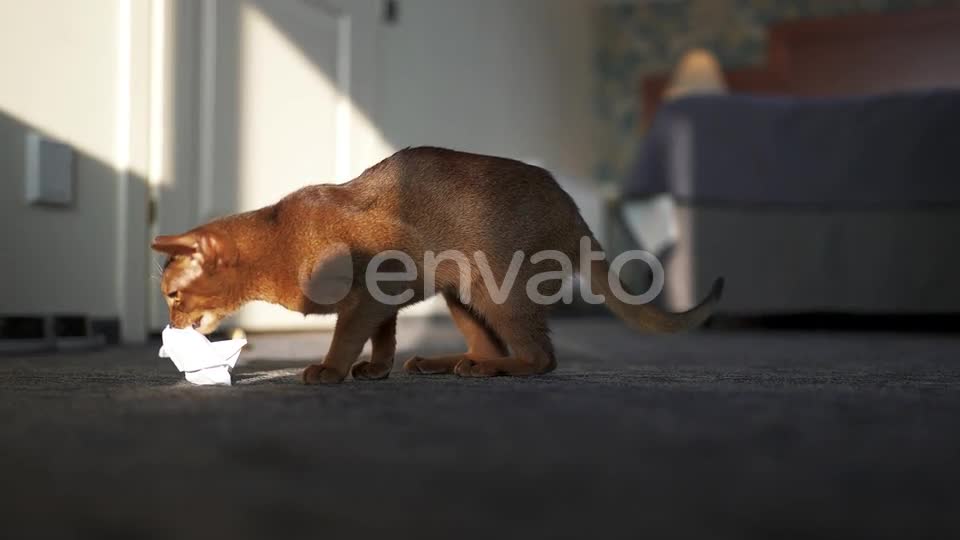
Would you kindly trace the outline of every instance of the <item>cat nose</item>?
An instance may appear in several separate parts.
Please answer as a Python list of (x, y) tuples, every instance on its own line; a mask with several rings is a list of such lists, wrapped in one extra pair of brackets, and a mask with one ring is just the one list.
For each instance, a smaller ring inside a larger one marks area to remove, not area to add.
[(192, 328), (194, 329), (198, 329), (201, 325), (202, 320), (202, 316), (198, 318), (192, 323)]

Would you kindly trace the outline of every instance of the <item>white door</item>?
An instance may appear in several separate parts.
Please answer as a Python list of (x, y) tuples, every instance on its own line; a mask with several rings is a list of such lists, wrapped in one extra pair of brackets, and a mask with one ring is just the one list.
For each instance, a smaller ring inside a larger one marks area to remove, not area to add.
[[(339, 0), (169, 0), (167, 33), (172, 43), (166, 44), (168, 108), (164, 113), (164, 169), (170, 171), (156, 187), (156, 232), (179, 233), (214, 217), (262, 207), (307, 184), (345, 182), (390, 152), (377, 133), (374, 118), (378, 2)], [(309, 318), (266, 304), (252, 304), (237, 314), (236, 324), (249, 330), (266, 330), (327, 327), (333, 323), (329, 318)], [(151, 294), (152, 328), (159, 329), (167, 323), (166, 307), (158, 292)]]

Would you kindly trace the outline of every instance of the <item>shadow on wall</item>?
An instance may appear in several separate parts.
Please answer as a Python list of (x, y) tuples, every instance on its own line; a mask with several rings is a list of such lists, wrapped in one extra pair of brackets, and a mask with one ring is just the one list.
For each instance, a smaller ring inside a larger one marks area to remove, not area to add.
[[(469, 7), (478, 19), (464, 26), (470, 34), (440, 52), (427, 54), (427, 61), (409, 60), (419, 71), (409, 73), (394, 64), (386, 75), (404, 97), (390, 102), (390, 119), (378, 126), (393, 146), (423, 143), (465, 145), (465, 149), (544, 161), (552, 168), (586, 173), (589, 142), (566, 110), (577, 103), (589, 83), (588, 48), (583, 48), (584, 62), (570, 60), (568, 52), (581, 46), (560, 45), (581, 22), (575, 15), (587, 10), (575, 1), (561, 2), (549, 13), (540, 13), (539, 2), (501, 14), (496, 9), (513, 5), (503, 1), (495, 6)], [(24, 161), (26, 134), (48, 128), (56, 139), (58, 125), (40, 122), (14, 105), (0, 112), (0, 221), (3, 231), (4, 264), (0, 273), (0, 314), (80, 313), (97, 318), (120, 317), (129, 327), (150, 327), (150, 307), (143, 293), (154, 257), (148, 252), (150, 235), (147, 212), (151, 184), (143, 167), (121, 180), (108, 147), (114, 121), (84, 116), (82, 106), (76, 111), (80, 121), (94, 127), (106, 149), (103, 153), (74, 145), (76, 201), (66, 208), (31, 206), (25, 202)], [(207, 192), (159, 187), (158, 226), (165, 232), (181, 232), (215, 216), (236, 211), (240, 206), (237, 178), (252, 177), (241, 159), (246, 141), (241, 129), (250, 118), (243, 109), (242, 58), (228, 52), (241, 50), (241, 21), (217, 17), (218, 30), (236, 27), (233, 37), (220, 34), (214, 77), (224, 92), (215, 96), (217, 125), (206, 132), (215, 134), (201, 141), (203, 108), (209, 104), (202, 98), (203, 57), (199, 52), (203, 20), (188, 2), (169, 2), (167, 15), (179, 30), (167, 43), (166, 86), (170, 92), (165, 104), (164, 179), (192, 185), (206, 174)], [(456, 9), (473, 4), (464, 2), (440, 12), (426, 4), (404, 4), (399, 27), (381, 29), (395, 40), (402, 28), (402, 52), (390, 51), (391, 59), (455, 38), (456, 28), (432, 29), (434, 22), (460, 16)], [(324, 69), (322, 53), (283, 8), (269, 1), (251, 1), (319, 71)], [(135, 116), (143, 113), (145, 88), (137, 78), (131, 88)], [(556, 84), (573, 65), (582, 63), (584, 76), (572, 75), (570, 84)], [(527, 29), (536, 34), (526, 51), (514, 47)], [(447, 75), (444, 66), (460, 66), (468, 81)], [(147, 60), (135, 55), (134, 77), (142, 77)], [(133, 152), (142, 159), (143, 131), (138, 128)], [(356, 104), (361, 114), (370, 116), (375, 99)], [(505, 42), (486, 39), (491, 28), (503, 34)], [(147, 49), (141, 37), (134, 35), (136, 55)], [(471, 95), (457, 93), (475, 82), (486, 83), (472, 86)], [(470, 110), (458, 110), (456, 104), (470, 100)], [(413, 35), (421, 30), (429, 30), (428, 40)], [(212, 156), (217, 156), (215, 170), (206, 169)], [(438, 89), (430, 85), (438, 79), (448, 84)], [(434, 67), (430, 58), (439, 58), (447, 63)], [(526, 78), (510, 78), (512, 73), (526, 73)], [(550, 96), (542, 97), (543, 90), (554, 87)], [(587, 42), (584, 36), (575, 36), (575, 43)], [(508, 107), (494, 107), (509, 98)], [(583, 163), (582, 171), (569, 165)], [(112, 102), (99, 103), (109, 110)], [(497, 26), (507, 20), (509, 28)]]
[(1, 111), (0, 116), (0, 230), (2, 234), (3, 263), (0, 267), (0, 317), (70, 315), (87, 317), (122, 336), (122, 328), (111, 328), (114, 323), (141, 328), (146, 307), (143, 288), (145, 275), (158, 276), (158, 270), (148, 268), (148, 262), (157, 259), (149, 255), (148, 209), (149, 191), (147, 178), (129, 170), (126, 175), (119, 175), (116, 166), (73, 146), (73, 203), (63, 206), (29, 204), (26, 195), (26, 143), (28, 134), (35, 133), (55, 139), (56, 137)]
[[(377, 91), (367, 97), (368, 90), (354, 87), (352, 91), (365, 92), (364, 99), (353, 101), (361, 114), (376, 121), (376, 130), (392, 148), (421, 145), (455, 145), (464, 150), (542, 162), (558, 174), (589, 177), (593, 150), (591, 101), (592, 73), (590, 66), (592, 35), (585, 19), (592, 15), (594, 2), (579, 0), (498, 1), (478, 3), (461, 0), (457, 2), (403, 2), (397, 21), (389, 25), (376, 20)], [(259, 0), (251, 3), (330, 80), (336, 80), (336, 73), (330, 73), (329, 51), (319, 50), (301, 22), (293, 19), (283, 3)]]

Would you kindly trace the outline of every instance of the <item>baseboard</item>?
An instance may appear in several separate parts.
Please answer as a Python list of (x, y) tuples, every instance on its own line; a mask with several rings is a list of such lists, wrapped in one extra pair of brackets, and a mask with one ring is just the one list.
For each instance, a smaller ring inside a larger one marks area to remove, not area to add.
[(93, 318), (80, 314), (8, 315), (0, 315), (0, 354), (17, 354), (56, 351), (69, 351), (94, 349), (109, 344), (119, 343), (120, 323), (118, 318)]

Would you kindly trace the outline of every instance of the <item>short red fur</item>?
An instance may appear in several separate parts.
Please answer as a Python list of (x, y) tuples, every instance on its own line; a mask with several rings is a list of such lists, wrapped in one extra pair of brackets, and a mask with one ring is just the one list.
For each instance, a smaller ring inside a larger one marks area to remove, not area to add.
[[(528, 255), (553, 249), (578, 262), (581, 237), (589, 238), (593, 250), (601, 249), (573, 202), (546, 170), (516, 161), (437, 148), (416, 148), (399, 151), (346, 184), (308, 186), (265, 208), (219, 219), (180, 235), (156, 237), (151, 248), (170, 255), (160, 284), (169, 304), (171, 325), (181, 328), (193, 326), (209, 334), (223, 318), (250, 301), (263, 300), (306, 314), (335, 313), (338, 317), (331, 346), (322, 362), (308, 367), (303, 373), (305, 383), (337, 383), (352, 371), (354, 379), (386, 379), (394, 363), (396, 315), (401, 308), (423, 300), (432, 289), (444, 296), (456, 325), (466, 338), (467, 352), (438, 357), (412, 357), (403, 365), (408, 372), (425, 374), (454, 373), (463, 376), (530, 375), (547, 373), (557, 366), (547, 326), (547, 307), (530, 299), (522, 285), (539, 272), (562, 270), (560, 264), (550, 259), (533, 264)], [(709, 316), (722, 291), (722, 279), (702, 303), (685, 313), (667, 313), (649, 304), (632, 306), (617, 299), (606, 280), (610, 269), (604, 259), (591, 262), (592, 287), (605, 297), (609, 308), (632, 327), (646, 331), (677, 331), (697, 326)], [(428, 250), (438, 254), (450, 249), (471, 256), (482, 251), (498, 285), (502, 283), (516, 250), (526, 254), (506, 302), (493, 301), (474, 261), (468, 271), (470, 303), (461, 301), (461, 271), (453, 260), (440, 263), (431, 283), (424, 283), (424, 255)], [(410, 289), (414, 295), (401, 305), (387, 305), (376, 300), (366, 286), (364, 276), (372, 257), (389, 249), (405, 253), (415, 262), (418, 279), (381, 285), (385, 293), (394, 294)], [(356, 362), (367, 339), (373, 341), (370, 361)], [(561, 283), (542, 282), (538, 290), (545, 295), (555, 294)]]

